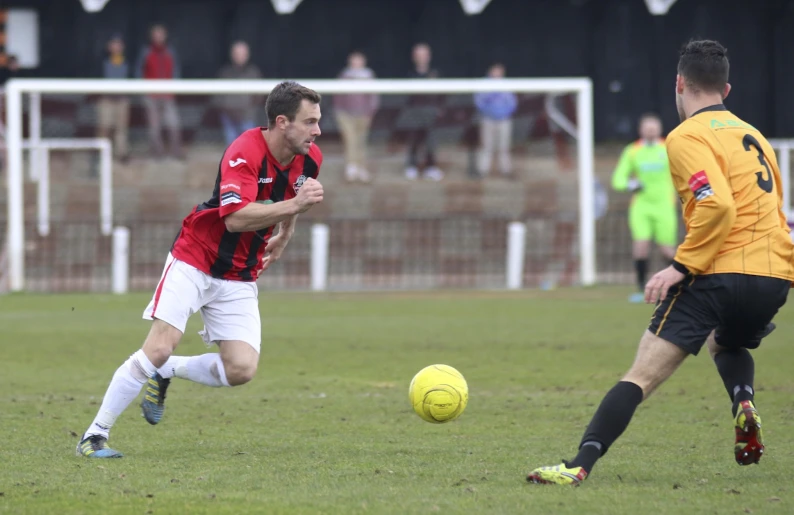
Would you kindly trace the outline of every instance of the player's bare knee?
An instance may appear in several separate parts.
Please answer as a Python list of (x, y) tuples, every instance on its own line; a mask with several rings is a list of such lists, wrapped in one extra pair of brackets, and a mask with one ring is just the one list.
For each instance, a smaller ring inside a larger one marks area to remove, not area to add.
[(144, 352), (153, 365), (160, 367), (167, 361), (177, 346), (182, 336), (182, 332), (169, 324), (159, 319), (155, 319), (152, 324), (150, 331), (144, 343), (143, 348)]
[(255, 375), (257, 370), (257, 363), (242, 363), (238, 361), (232, 361), (231, 363), (223, 362), (227, 380), (230, 386), (237, 386), (245, 384), (251, 381)]
[(635, 241), (632, 246), (633, 256), (636, 259), (647, 259), (649, 254), (650, 248), (650, 242), (642, 240), (640, 241)]
[(709, 353), (712, 359), (716, 358), (716, 355), (727, 349), (719, 345), (716, 341), (715, 335), (715, 331), (712, 331), (707, 338), (706, 343)]
[(633, 366), (622, 379), (623, 382), (631, 382), (640, 387), (643, 393), (643, 400), (647, 399), (664, 381), (666, 378), (659, 377), (659, 375), (654, 373), (654, 371)]
[(641, 340), (634, 363), (628, 373), (624, 376), (623, 381), (635, 382), (642, 390), (644, 399), (648, 398), (653, 392), (671, 376), (684, 360), (688, 354), (679, 347), (646, 330)]
[(238, 340), (220, 341), (220, 353), (223, 364), (226, 377), (230, 386), (236, 386), (244, 384), (252, 380), (257, 370), (259, 355), (258, 351), (248, 343)]

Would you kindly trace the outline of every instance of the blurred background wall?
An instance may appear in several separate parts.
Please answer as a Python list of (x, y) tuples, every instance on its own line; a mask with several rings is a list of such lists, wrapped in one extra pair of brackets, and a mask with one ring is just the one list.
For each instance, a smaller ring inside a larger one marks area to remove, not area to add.
[(111, 0), (100, 13), (91, 14), (78, 7), (76, 0), (7, 0), (4, 7), (33, 7), (39, 10), (41, 29), (41, 67), (26, 74), (48, 77), (96, 77), (107, 39), (115, 32), (121, 32), (133, 54), (146, 42), (148, 26), (157, 21), (168, 26), (171, 42), (182, 55), (184, 77), (213, 77), (226, 59), (229, 43), (239, 38), (252, 44), (252, 59), (268, 78), (322, 78), (335, 76), (350, 50), (361, 49), (368, 57), (370, 65), (380, 77), (404, 77), (410, 68), (410, 48), (416, 41), (427, 41), (433, 49), (435, 64), (446, 77), (480, 77), (493, 60), (502, 60), (511, 76), (539, 77), (590, 76), (595, 82), (595, 123), (597, 140), (632, 137), (637, 116), (650, 109), (661, 113), (666, 126), (678, 122), (671, 96), (679, 46), (691, 37), (716, 38), (728, 47), (734, 69), (731, 108), (770, 136), (794, 134), (794, 100), (790, 93), (794, 78), (794, 2), (787, 0), (679, 0), (666, 16), (653, 17), (642, 0), (493, 0), (480, 15), (466, 16), (457, 0), (402, 0), (398, 2), (366, 0), (304, 0), (291, 15), (278, 15), (267, 0)]

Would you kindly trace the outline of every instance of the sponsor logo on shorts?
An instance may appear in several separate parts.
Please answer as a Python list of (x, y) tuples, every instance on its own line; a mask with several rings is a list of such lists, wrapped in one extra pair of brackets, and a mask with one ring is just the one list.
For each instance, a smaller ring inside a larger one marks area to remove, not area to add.
[(708, 178), (704, 170), (701, 170), (691, 176), (688, 182), (689, 187), (697, 201), (702, 200), (714, 194), (713, 190), (710, 185)]
[(229, 204), (238, 203), (243, 202), (239, 193), (232, 191), (221, 194), (221, 206), (225, 206)]

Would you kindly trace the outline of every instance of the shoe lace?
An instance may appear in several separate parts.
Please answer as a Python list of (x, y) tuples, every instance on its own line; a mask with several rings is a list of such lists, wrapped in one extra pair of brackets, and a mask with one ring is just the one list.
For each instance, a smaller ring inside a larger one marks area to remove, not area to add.
[(160, 378), (159, 382), (159, 386), (160, 392), (159, 391), (160, 403), (158, 404), (163, 404), (165, 400), (167, 390), (170, 384), (170, 379), (166, 379)]
[(96, 451), (105, 448), (105, 444), (107, 440), (106, 438), (100, 435), (91, 435), (88, 439), (91, 444), (92, 448)]

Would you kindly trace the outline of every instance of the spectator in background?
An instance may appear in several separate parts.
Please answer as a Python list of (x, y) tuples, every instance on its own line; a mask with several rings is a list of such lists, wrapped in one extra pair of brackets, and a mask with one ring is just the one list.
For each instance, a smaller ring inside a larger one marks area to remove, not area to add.
[[(436, 181), (443, 179), (443, 172), (436, 166), (435, 145), (431, 132), (438, 110), (435, 110), (430, 118), (422, 121), (423, 127), (417, 127), (410, 144), (409, 153), (405, 173), (406, 179), (413, 180), (419, 178), (419, 148), (423, 145), (425, 150), (424, 173), (425, 178)], [(414, 68), (408, 77), (414, 79), (431, 79), (440, 77), (439, 71), (431, 67), (432, 54), (429, 45), (425, 43), (418, 43), (413, 47), (412, 56)]]
[[(163, 157), (165, 153), (161, 133), (163, 124), (169, 133), (170, 154), (178, 159), (184, 159), (181, 141), (180, 122), (174, 95), (170, 94), (155, 94), (144, 97), (149, 127), (149, 135), (153, 154), (157, 157)], [(181, 73), (178, 56), (172, 47), (167, 44), (167, 32), (165, 27), (161, 25), (156, 25), (151, 28), (150, 35), (150, 45), (144, 48), (140, 55), (136, 68), (136, 77), (146, 79), (181, 79)]]
[[(256, 106), (258, 97), (253, 95), (234, 94), (236, 95), (225, 95), (220, 98), (221, 110), (220, 117), (227, 146), (231, 144), (240, 134), (255, 127), (255, 122), (253, 114)], [(249, 62), (250, 52), (248, 44), (242, 41), (238, 41), (232, 44), (230, 54), (231, 62), (222, 68), (219, 73), (219, 79), (243, 79), (254, 80), (262, 77), (260, 69), (254, 64)]]
[(17, 57), (13, 55), (6, 56), (6, 61), (5, 66), (0, 68), (0, 87), (4, 87), (7, 81), (17, 76), (19, 72), (19, 65)]
[[(369, 182), (371, 178), (366, 166), (366, 152), (370, 125), (373, 117), (379, 106), (379, 96), (372, 94), (345, 94), (334, 96), (334, 109), (345, 147), (346, 168), (345, 176), (348, 181), (356, 181)], [(339, 79), (375, 79), (375, 74), (367, 65), (366, 58), (363, 53), (356, 51), (348, 55), (348, 64), (339, 75)]]
[[(478, 170), (481, 176), (489, 175), (494, 152), (497, 153), (500, 172), (506, 176), (511, 174), (511, 165), (510, 152), (512, 133), (512, 116), (517, 106), (517, 96), (511, 92), (482, 92), (474, 95), (474, 100), (480, 116), (480, 152), (478, 160)], [(500, 63), (495, 63), (488, 70), (488, 78), (497, 81), (503, 79), (505, 75), (505, 67)]]
[[(103, 95), (98, 101), (98, 123), (97, 132), (99, 138), (109, 138), (112, 132), (114, 136), (114, 156), (123, 163), (129, 160), (128, 141), (129, 115), (130, 102), (127, 95)], [(129, 66), (125, 54), (125, 45), (121, 36), (117, 34), (111, 37), (107, 44), (107, 56), (103, 62), (102, 75), (104, 79), (129, 79)]]
[[(5, 66), (0, 67), (0, 139), (4, 140), (6, 136), (5, 123), (5, 86), (8, 80), (17, 76), (19, 72), (19, 64), (15, 55), (7, 55), (5, 58)], [(5, 168), (7, 161), (7, 151), (3, 150), (0, 154), (0, 171)]]

